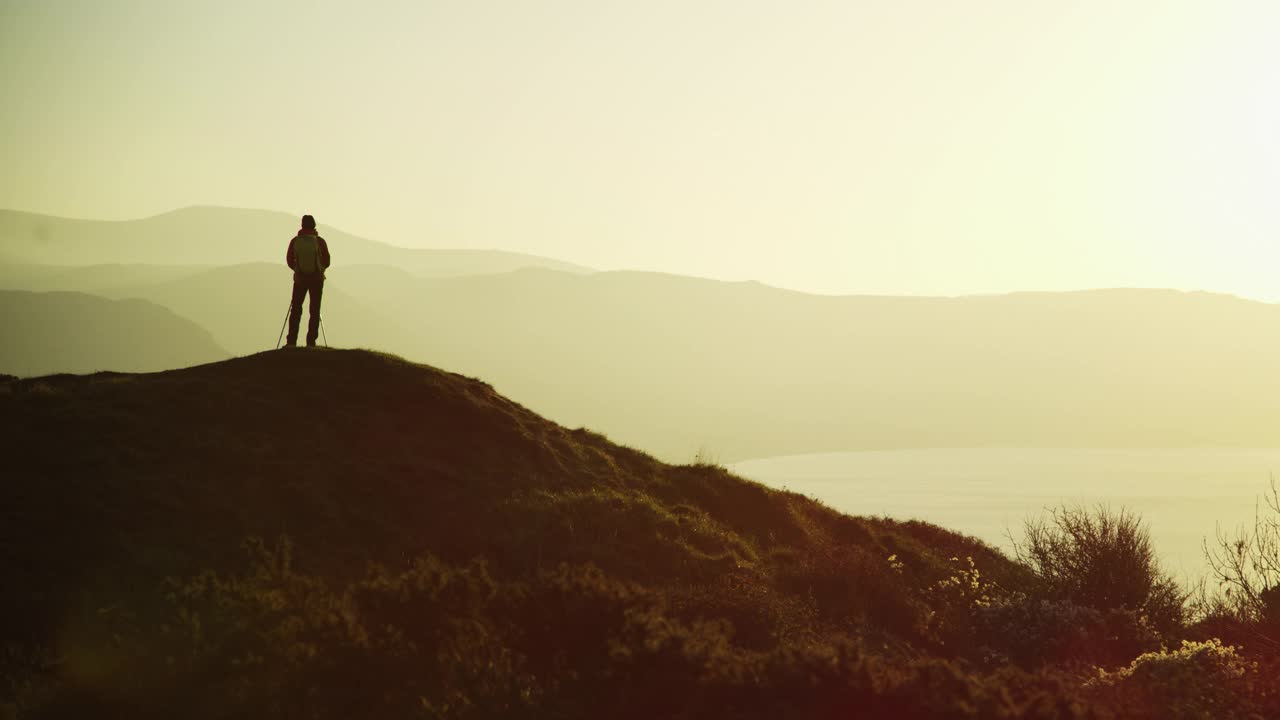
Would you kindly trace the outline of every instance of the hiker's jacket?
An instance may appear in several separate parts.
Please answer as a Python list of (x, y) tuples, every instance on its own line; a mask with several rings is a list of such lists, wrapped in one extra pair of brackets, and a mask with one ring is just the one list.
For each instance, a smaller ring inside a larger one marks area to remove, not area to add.
[(317, 272), (320, 278), (324, 278), (323, 271), (329, 267), (331, 262), (331, 257), (326, 241), (316, 233), (300, 233), (291, 240), (286, 253), (286, 262), (289, 268), (295, 271), (295, 278), (304, 277), (314, 277)]

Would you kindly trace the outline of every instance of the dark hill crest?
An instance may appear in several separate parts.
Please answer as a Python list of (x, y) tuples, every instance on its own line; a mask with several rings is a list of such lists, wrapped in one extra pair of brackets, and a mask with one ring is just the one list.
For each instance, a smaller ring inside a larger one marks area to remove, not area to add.
[(24, 629), (56, 622), (66, 603), (130, 592), (169, 575), (232, 564), (243, 537), (288, 535), (333, 577), (358, 575), (369, 561), (392, 563), (425, 551), (458, 563), (482, 556), (494, 570), (519, 576), (564, 563), (592, 563), (628, 581), (664, 584), (708, 582), (732, 572), (768, 576), (779, 556), (814, 552), (830, 543), (854, 543), (881, 558), (897, 552), (941, 573), (950, 554), (971, 554), (1008, 573), (1007, 561), (976, 541), (947, 533), (946, 548), (916, 543), (910, 524), (846, 518), (799, 495), (772, 491), (710, 466), (670, 466), (584, 429), (567, 430), (498, 395), (485, 383), (374, 352), (355, 350), (274, 351), (155, 374), (63, 375), (12, 381), (0, 395), (0, 435), (14, 471), (0, 487), (1, 560), (43, 599), (23, 606)]

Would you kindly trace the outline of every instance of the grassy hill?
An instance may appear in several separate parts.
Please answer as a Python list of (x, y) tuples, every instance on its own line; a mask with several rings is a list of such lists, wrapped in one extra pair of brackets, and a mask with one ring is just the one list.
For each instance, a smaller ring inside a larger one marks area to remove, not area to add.
[[(262, 262), (281, 263), (290, 238), (298, 226), (299, 216), (270, 211), (212, 207), (190, 207), (143, 219), (124, 221), (101, 221), (64, 218), (0, 209), (0, 257), (8, 263), (59, 265), (130, 264), (175, 265), (225, 265)], [(585, 271), (579, 266), (547, 258), (501, 251), (404, 248), (356, 236), (321, 223), (319, 230), (333, 246), (336, 260), (344, 264), (386, 264), (428, 277), (504, 272), (524, 267), (542, 267), (573, 272)]]
[[(0, 665), (9, 711), (17, 716), (240, 717), (781, 717), (1105, 717), (1114, 698), (1086, 683), (1094, 664), (1123, 664), (1178, 629), (1153, 627), (1132, 608), (1091, 608), (1040, 595), (1034, 573), (979, 542), (924, 523), (843, 516), (802, 496), (769, 490), (712, 466), (671, 466), (585, 430), (564, 429), (509, 401), (478, 381), (364, 351), (295, 350), (274, 352), (158, 374), (66, 376), (0, 383), (0, 440), (9, 468), (0, 486), (0, 562), (9, 591), (0, 597), (0, 634), (8, 645)], [(1232, 676), (1221, 689), (1236, 693), (1242, 676)]]
[[(281, 351), (154, 375), (63, 376), (11, 383), (0, 394), (0, 436), (17, 455), (14, 474), (3, 484), (4, 567), (15, 568), (33, 603), (4, 634), (11, 636), (63, 620), (72, 609), (48, 602), (51, 596), (87, 609), (115, 602), (114, 593), (150, 592), (145, 582), (209, 567), (232, 568), (244, 537), (288, 535), (331, 575), (359, 574), (367, 561), (395, 563), (428, 551), (455, 563), (482, 556), (501, 574), (524, 575), (568, 563), (593, 562), (621, 579), (673, 585), (709, 581), (726, 573), (771, 573), (794, 561), (793, 552), (827, 552), (835, 542), (868, 551), (872, 563), (896, 553), (935, 575), (945, 572), (951, 554), (973, 555), (1002, 577), (1012, 572), (1010, 563), (977, 541), (921, 525), (843, 517), (801, 496), (774, 492), (711, 467), (668, 466), (584, 430), (567, 430), (509, 402), (480, 382), (366, 351)], [(54, 519), (78, 531), (50, 538), (45, 530)], [(41, 562), (19, 561), (30, 551), (41, 552)], [(77, 437), (72, 451), (65, 449), (68, 434)]]
[(58, 372), (84, 373), (98, 370), (151, 371), (173, 368), (227, 357), (227, 352), (216, 343), (208, 332), (165, 307), (141, 300), (111, 300), (81, 293), (59, 292), (38, 293), (0, 290), (0, 373), (23, 376), (43, 375)]

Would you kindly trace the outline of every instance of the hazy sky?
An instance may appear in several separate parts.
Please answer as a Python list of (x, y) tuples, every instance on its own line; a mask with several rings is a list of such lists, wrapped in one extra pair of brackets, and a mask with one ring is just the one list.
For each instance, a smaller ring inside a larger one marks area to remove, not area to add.
[(967, 1), (556, 0), (351, 2), (0, 0), (0, 207), (106, 220), (140, 217), (198, 203), (315, 213), (323, 223), (400, 245), (500, 248), (549, 255), (602, 268), (638, 268), (763, 282), (811, 291), (943, 294), (1137, 285), (1209, 289), (1280, 300), (1280, 2), (975, 0)]

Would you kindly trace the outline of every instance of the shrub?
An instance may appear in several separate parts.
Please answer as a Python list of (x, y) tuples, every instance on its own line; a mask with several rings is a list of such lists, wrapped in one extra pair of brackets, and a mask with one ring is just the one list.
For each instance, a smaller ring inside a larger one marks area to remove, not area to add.
[(989, 655), (989, 660), (995, 663), (1005, 660), (1027, 668), (1055, 665), (1072, 666), (1113, 665), (1126, 662), (1140, 653), (1160, 647), (1161, 637), (1144, 616), (1127, 609), (1100, 610), (1062, 599), (1033, 598), (1021, 593), (1014, 593), (976, 609), (978, 634)]
[(817, 611), (812, 599), (778, 591), (766, 576), (746, 568), (726, 573), (712, 582), (678, 589), (671, 596), (672, 612), (687, 621), (724, 619), (731, 623), (735, 644), (751, 650), (769, 650), (782, 642), (810, 640), (817, 636)]
[(1103, 505), (1093, 509), (1064, 506), (1050, 511), (1049, 517), (1026, 520), (1024, 541), (1015, 546), (1017, 558), (1030, 567), (1038, 579), (1040, 597), (1068, 600), (1075, 604), (1106, 611), (1126, 609), (1143, 613), (1154, 627), (1166, 632), (1180, 626), (1184, 619), (1184, 595), (1175, 582), (1160, 569), (1150, 542), (1148, 530), (1138, 517), (1126, 510), (1112, 511)]
[(1215, 546), (1205, 543), (1204, 552), (1212, 572), (1222, 589), (1217, 596), (1202, 595), (1201, 608), (1205, 615), (1229, 615), (1240, 621), (1280, 625), (1280, 489), (1273, 478), (1269, 493), (1264, 495), (1255, 512), (1254, 527), (1239, 529), (1233, 537), (1219, 531)]
[(928, 624), (931, 610), (917, 596), (918, 579), (907, 574), (904, 563), (895, 555), (885, 556), (858, 546), (833, 544), (822, 548), (821, 552), (808, 553), (791, 558), (776, 569), (777, 584), (782, 591), (808, 598), (816, 611), (819, 622), (832, 626), (857, 625), (872, 633), (883, 632), (900, 638), (923, 639), (929, 636)]
[[(950, 574), (920, 572), (916, 558), (832, 544), (824, 554), (776, 554), (777, 573), (799, 593), (770, 585), (767, 575), (744, 569), (703, 585), (649, 586), (623, 581), (592, 565), (569, 564), (512, 578), (493, 577), (483, 563), (454, 565), (424, 554), (397, 570), (376, 566), (354, 580), (308, 574), (295, 565), (292, 546), (284, 540), (273, 546), (249, 541), (249, 568), (233, 575), (208, 572), (172, 584), (172, 612), (161, 627), (137, 625), (137, 647), (148, 650), (123, 666), (131, 676), (163, 680), (132, 694), (140, 703), (118, 702), (119, 686), (109, 696), (80, 693), (66, 678), (48, 692), (40, 683), (9, 683), (15, 699), (0, 708), (27, 717), (366, 717), (370, 718), (731, 717), (865, 717), (954, 718), (1105, 717), (1113, 704), (1123, 717), (1155, 717), (1171, 703), (1226, 709), (1221, 718), (1250, 707), (1269, 717), (1280, 703), (1263, 682), (1272, 677), (1216, 641), (1172, 653), (1149, 653), (1121, 671), (1097, 674), (1092, 664), (1120, 665), (1159, 644), (1143, 612), (1122, 607), (1109, 610), (1000, 589), (968, 558), (952, 558)], [(21, 657), (8, 664), (37, 681), (47, 662)], [(1197, 672), (1199, 684), (1181, 685), (1182, 674)], [(1096, 679), (1083, 689), (1083, 664)]]
[(976, 620), (979, 614), (993, 603), (1004, 592), (997, 585), (984, 578), (971, 557), (966, 556), (963, 560), (957, 557), (951, 557), (952, 574), (938, 581), (926, 590), (925, 599), (931, 610), (929, 625), (934, 639), (953, 656), (959, 651), (975, 649), (982, 638)]
[(1256, 717), (1258, 708), (1255, 702), (1260, 682), (1271, 682), (1274, 678), (1259, 678), (1256, 664), (1239, 656), (1234, 648), (1212, 639), (1204, 642), (1183, 641), (1179, 650), (1144, 653), (1126, 667), (1113, 672), (1099, 671), (1098, 676), (1088, 684), (1099, 700), (1112, 707), (1121, 717), (1211, 720)]
[(362, 717), (489, 717), (514, 711), (530, 697), (533, 691), (488, 615), (497, 588), (482, 564), (457, 569), (425, 555), (400, 572), (374, 566), (364, 579), (339, 590), (317, 577), (301, 573), (294, 567), (291, 543), (283, 539), (272, 548), (255, 539), (247, 543), (252, 566), (247, 574), (225, 577), (209, 572), (175, 584), (172, 596), (176, 616), (168, 628), (172, 652), (164, 664), (173, 669), (180, 697), (210, 717), (265, 715), (289, 717), (326, 717), (357, 711)]

